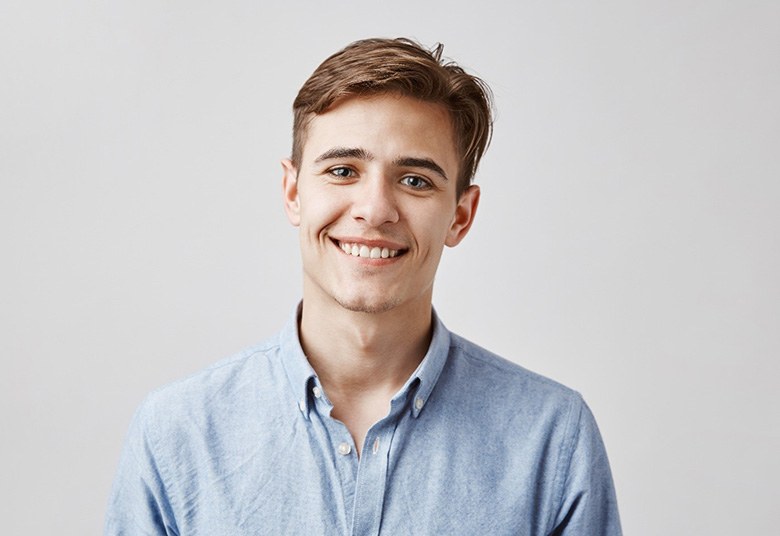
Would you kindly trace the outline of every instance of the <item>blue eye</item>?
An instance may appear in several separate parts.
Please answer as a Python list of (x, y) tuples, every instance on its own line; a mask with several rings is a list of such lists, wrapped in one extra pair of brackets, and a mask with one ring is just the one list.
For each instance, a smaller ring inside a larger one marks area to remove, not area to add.
[(428, 180), (418, 176), (411, 175), (404, 177), (401, 181), (401, 183), (410, 187), (417, 190), (423, 190), (428, 189), (432, 187), (431, 183)]

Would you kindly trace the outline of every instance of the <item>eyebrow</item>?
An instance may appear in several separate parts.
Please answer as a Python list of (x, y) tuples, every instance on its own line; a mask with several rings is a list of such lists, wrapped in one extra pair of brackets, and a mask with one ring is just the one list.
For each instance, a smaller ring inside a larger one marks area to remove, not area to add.
[(428, 158), (400, 157), (394, 161), (394, 165), (405, 167), (414, 167), (426, 169), (440, 175), (445, 181), (449, 180), (444, 171), (436, 162)]
[[(324, 161), (333, 159), (352, 158), (366, 161), (370, 161), (374, 159), (374, 155), (362, 148), (342, 147), (335, 147), (326, 151), (315, 159), (315, 163), (320, 163)], [(414, 167), (426, 169), (435, 173), (442, 177), (445, 181), (449, 180), (442, 167), (438, 165), (435, 161), (429, 158), (407, 157), (399, 157), (393, 161), (394, 165), (402, 167)]]
[(367, 151), (361, 148), (337, 147), (330, 149), (316, 158), (314, 163), (320, 163), (326, 160), (346, 158), (354, 158), (369, 161), (374, 159), (373, 155)]

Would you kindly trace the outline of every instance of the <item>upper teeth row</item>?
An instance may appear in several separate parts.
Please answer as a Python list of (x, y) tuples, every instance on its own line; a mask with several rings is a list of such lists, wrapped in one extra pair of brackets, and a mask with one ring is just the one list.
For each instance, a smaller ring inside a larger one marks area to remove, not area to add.
[(373, 259), (394, 257), (398, 254), (398, 250), (394, 250), (387, 248), (381, 248), (377, 247), (369, 248), (368, 246), (354, 243), (341, 243), (341, 248), (344, 252), (353, 256)]

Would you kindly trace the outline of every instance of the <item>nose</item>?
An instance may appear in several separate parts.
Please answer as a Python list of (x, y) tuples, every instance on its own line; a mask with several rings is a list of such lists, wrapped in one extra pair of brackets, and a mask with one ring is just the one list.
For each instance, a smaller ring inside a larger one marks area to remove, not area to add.
[(381, 174), (364, 177), (359, 186), (354, 191), (355, 195), (352, 200), (351, 211), (352, 217), (372, 227), (378, 227), (384, 224), (398, 222), (399, 216), (393, 186), (388, 178)]

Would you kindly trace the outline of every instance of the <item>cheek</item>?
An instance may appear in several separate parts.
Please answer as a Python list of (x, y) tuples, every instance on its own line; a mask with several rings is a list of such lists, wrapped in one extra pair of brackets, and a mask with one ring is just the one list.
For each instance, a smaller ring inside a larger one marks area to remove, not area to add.
[(451, 223), (449, 219), (445, 220), (441, 218), (429, 219), (417, 223), (417, 229), (420, 229), (423, 234), (418, 240), (426, 242), (426, 249), (431, 253), (439, 254), (447, 240)]
[(332, 199), (325, 195), (317, 195), (317, 192), (307, 192), (308, 195), (302, 195), (300, 199), (301, 207), (301, 226), (306, 229), (309, 233), (319, 233), (319, 231), (337, 221), (343, 211), (337, 200)]

